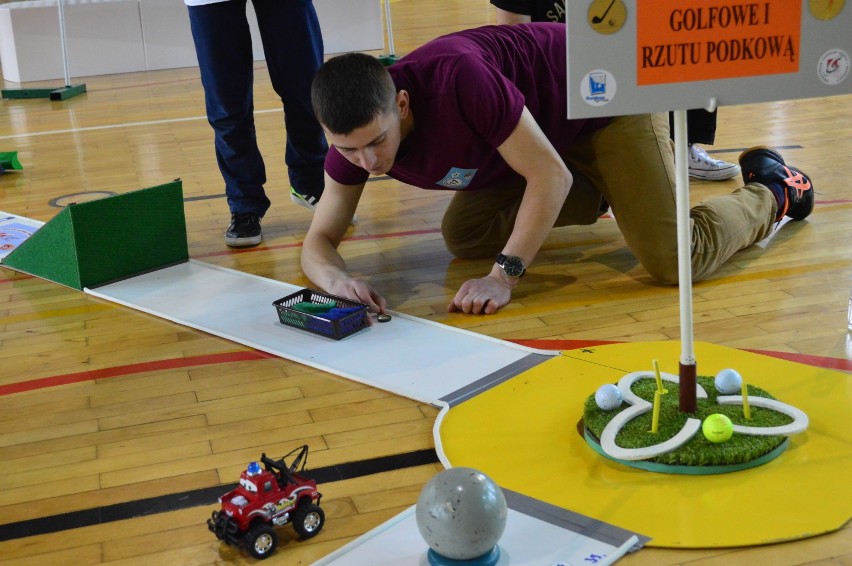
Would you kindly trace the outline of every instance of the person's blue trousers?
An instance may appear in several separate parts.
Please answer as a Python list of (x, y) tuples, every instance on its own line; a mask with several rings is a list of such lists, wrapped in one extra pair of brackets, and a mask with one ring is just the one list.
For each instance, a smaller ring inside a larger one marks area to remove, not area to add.
[[(253, 111), (253, 61), (251, 37), (246, 14), (246, 0), (229, 0), (211, 4), (187, 7), (205, 95), (207, 117), (214, 130), (217, 161), (225, 183), (228, 203), (232, 213), (250, 212), (263, 216), (271, 204), (265, 193), (266, 171), (257, 143)], [(317, 122), (310, 103), (310, 86), (315, 73), (323, 62), (323, 40), (315, 9), (310, 0), (253, 0), (271, 83), (283, 104), (287, 142), (285, 156), (290, 182), (299, 192), (319, 197), (324, 186), (323, 163), (328, 146), (321, 128)]]

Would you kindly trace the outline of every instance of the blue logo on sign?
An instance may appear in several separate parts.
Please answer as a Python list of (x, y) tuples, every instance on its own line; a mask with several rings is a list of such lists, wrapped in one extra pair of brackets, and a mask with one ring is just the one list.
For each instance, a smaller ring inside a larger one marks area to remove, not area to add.
[(446, 188), (458, 190), (466, 188), (469, 185), (477, 171), (477, 169), (464, 169), (453, 167), (449, 171), (444, 178), (436, 183)]
[(589, 76), (590, 95), (597, 95), (606, 94), (606, 73), (591, 73)]

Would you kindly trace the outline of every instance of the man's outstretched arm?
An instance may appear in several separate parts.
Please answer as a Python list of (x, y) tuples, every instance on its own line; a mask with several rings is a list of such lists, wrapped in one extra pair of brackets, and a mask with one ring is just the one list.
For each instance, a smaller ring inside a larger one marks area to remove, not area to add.
[(347, 271), (345, 262), (337, 250), (350, 224), (364, 188), (364, 184), (348, 186), (336, 182), (326, 175), (323, 195), (316, 208), (313, 219), (304, 240), (301, 258), (301, 266), (306, 276), (314, 283), (329, 293), (367, 304), (373, 312), (385, 313), (388, 303), (368, 282), (352, 277)]
[[(510, 167), (526, 179), (526, 189), (518, 212), (513, 230), (503, 250), (503, 254), (520, 257), (527, 266), (531, 264), (556, 221), (573, 182), (573, 178), (563, 161), (539, 127), (529, 111), (525, 108), (517, 125), (505, 142), (498, 147), (498, 151)], [(448, 311), (491, 314), (509, 302), (512, 290), (519, 280), (505, 275), (501, 267), (495, 264), (486, 277), (465, 282), (448, 306)]]

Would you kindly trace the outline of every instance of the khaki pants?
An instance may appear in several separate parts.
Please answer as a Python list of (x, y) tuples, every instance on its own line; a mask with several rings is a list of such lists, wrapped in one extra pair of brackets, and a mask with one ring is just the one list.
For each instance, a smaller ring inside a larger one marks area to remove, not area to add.
[[(649, 273), (664, 283), (677, 284), (678, 277), (674, 159), (666, 113), (616, 117), (605, 127), (577, 141), (562, 157), (574, 177), (574, 183), (554, 226), (593, 224), (597, 219), (601, 196), (609, 203), (628, 246)], [(692, 274), (695, 281), (705, 279), (736, 252), (763, 239), (771, 232), (776, 212), (776, 202), (770, 191), (760, 184), (750, 183), (727, 195), (712, 198), (690, 209), (690, 224), (692, 239)], [(452, 200), (443, 218), (442, 231), (448, 248), (456, 257), (475, 258), (494, 256), (502, 250), (512, 230), (525, 186), (522, 181), (476, 191), (459, 191)]]

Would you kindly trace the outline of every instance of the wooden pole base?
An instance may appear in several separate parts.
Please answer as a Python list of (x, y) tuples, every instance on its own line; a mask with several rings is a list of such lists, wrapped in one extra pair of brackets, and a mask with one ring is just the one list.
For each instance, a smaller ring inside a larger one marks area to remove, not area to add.
[(694, 413), (697, 408), (697, 383), (696, 378), (697, 372), (697, 368), (696, 364), (687, 364), (679, 363), (679, 407), (681, 412), (688, 413)]

